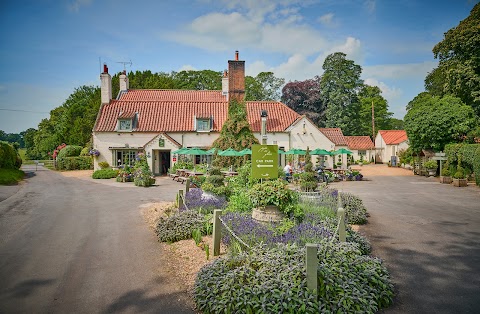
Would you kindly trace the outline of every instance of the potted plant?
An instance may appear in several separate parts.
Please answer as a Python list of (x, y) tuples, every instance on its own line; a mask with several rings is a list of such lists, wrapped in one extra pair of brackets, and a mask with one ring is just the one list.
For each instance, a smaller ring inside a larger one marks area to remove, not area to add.
[(447, 165), (447, 163), (444, 168), (442, 168), (440, 179), (440, 183), (443, 183), (448, 184), (452, 183), (452, 177), (450, 175), (450, 171)]
[(282, 180), (269, 180), (253, 185), (252, 188), (247, 193), (252, 202), (255, 207), (252, 213), (252, 218), (261, 221), (267, 222), (276, 221), (280, 221), (287, 215), (293, 211), (293, 205), (296, 199), (296, 193), (288, 188), (288, 184)]
[(457, 187), (466, 187), (467, 185), (467, 180), (465, 177), (465, 173), (463, 167), (462, 168), (459, 164), (457, 167), (457, 170), (453, 176), (453, 185)]
[(438, 166), (436, 161), (434, 160), (429, 160), (424, 163), (424, 167), (427, 169), (429, 177), (430, 176), (435, 176), (436, 172)]

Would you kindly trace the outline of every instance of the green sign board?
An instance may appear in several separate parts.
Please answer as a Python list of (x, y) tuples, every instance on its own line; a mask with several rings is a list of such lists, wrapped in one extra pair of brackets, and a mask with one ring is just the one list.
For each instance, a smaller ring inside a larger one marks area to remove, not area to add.
[(252, 174), (253, 178), (270, 179), (274, 179), (278, 178), (278, 145), (258, 145), (252, 145)]
[(165, 145), (165, 141), (162, 137), (160, 140), (159, 138), (159, 147), (164, 147)]

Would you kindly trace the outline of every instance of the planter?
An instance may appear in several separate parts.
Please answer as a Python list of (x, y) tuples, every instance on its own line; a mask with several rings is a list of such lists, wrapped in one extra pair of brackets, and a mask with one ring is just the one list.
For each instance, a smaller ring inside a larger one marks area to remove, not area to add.
[(428, 173), (428, 176), (435, 176), (436, 172), (436, 169), (427, 169)]
[(262, 208), (254, 208), (252, 212), (252, 218), (258, 221), (263, 222), (279, 222), (283, 220), (285, 216), (284, 215), (278, 208), (276, 205), (268, 205)]
[(453, 181), (453, 185), (457, 187), (467, 187), (467, 179), (455, 179), (454, 177)]
[(449, 176), (440, 176), (440, 183), (448, 184), (452, 183), (452, 178)]

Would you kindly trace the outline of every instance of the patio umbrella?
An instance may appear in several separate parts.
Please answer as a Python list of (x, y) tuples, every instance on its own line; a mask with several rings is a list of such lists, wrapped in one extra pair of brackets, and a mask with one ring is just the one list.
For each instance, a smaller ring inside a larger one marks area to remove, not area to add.
[(172, 154), (184, 154), (186, 150), (187, 152), (188, 148), (183, 147), (177, 150), (172, 152)]
[(229, 149), (223, 151), (218, 154), (220, 156), (229, 156), (227, 157), (236, 156), (241, 156), (245, 155), (231, 148), (227, 148)]
[(221, 152), (221, 150), (217, 148), (211, 148), (210, 150), (206, 151), (207, 153), (207, 155), (214, 155), (216, 151), (219, 153)]
[(278, 150), (278, 153), (280, 154), (284, 154), (287, 153), (283, 150)]
[(340, 148), (340, 149), (333, 152), (333, 154), (337, 155), (342, 154), (347, 154), (352, 155), (352, 152), (344, 148)]
[(243, 155), (251, 155), (252, 153), (251, 149), (246, 148), (244, 149), (243, 150), (238, 153), (241, 153)]
[(286, 154), (289, 155), (305, 155), (306, 153), (306, 151), (302, 149), (297, 149), (293, 148), (288, 151), (284, 153)]
[(310, 152), (311, 155), (332, 155), (332, 153), (324, 149), (315, 149)]
[(191, 148), (186, 151), (182, 153), (184, 154), (191, 155), (206, 155), (207, 153), (206, 151), (198, 148)]

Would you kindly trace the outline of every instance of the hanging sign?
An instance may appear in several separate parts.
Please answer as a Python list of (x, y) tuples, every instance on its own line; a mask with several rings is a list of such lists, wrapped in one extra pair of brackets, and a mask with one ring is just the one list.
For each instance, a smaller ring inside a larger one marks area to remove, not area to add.
[(254, 178), (269, 179), (274, 179), (278, 178), (278, 145), (257, 145), (252, 145), (252, 175)]
[(159, 147), (164, 147), (165, 145), (165, 140), (162, 138), (160, 138), (159, 141)]

